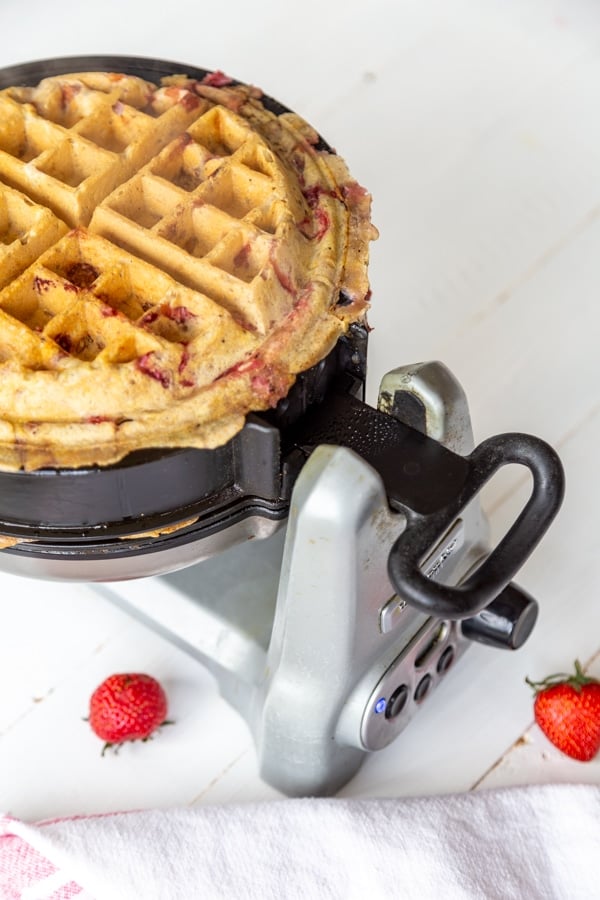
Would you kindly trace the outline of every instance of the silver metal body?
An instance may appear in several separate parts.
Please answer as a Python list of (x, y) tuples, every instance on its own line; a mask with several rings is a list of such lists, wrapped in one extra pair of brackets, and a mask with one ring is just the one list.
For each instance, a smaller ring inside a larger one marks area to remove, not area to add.
[[(145, 605), (117, 598), (106, 588), (98, 589), (195, 654), (216, 675), (222, 695), (246, 718), (254, 736), (262, 778), (288, 795), (324, 795), (334, 793), (355, 774), (367, 753), (380, 749), (395, 739), (468, 644), (455, 622), (431, 618), (409, 606), (395, 594), (386, 572), (390, 547), (406, 525), (404, 516), (390, 511), (381, 477), (360, 457), (344, 447), (319, 446), (312, 454), (295, 483), (286, 532), (256, 544), (232, 550), (199, 566), (161, 578), (170, 594), (164, 604)], [(410, 390), (424, 406), (426, 431), (455, 452), (470, 453), (473, 441), (465, 396), (457, 382), (440, 363), (431, 363), (394, 370), (383, 379), (379, 406), (394, 415), (395, 392)], [(456, 585), (488, 551), (487, 524), (475, 499), (423, 560), (422, 569), (431, 578)]]

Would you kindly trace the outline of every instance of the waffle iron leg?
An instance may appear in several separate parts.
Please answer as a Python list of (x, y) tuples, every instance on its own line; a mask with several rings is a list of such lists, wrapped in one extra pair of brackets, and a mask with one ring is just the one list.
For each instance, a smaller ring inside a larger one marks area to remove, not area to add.
[[(264, 682), (259, 686), (252, 718), (262, 777), (288, 795), (332, 794), (354, 775), (364, 758), (365, 749), (336, 741), (336, 731), (341, 712), (358, 676), (371, 666), (382, 649), (377, 609), (393, 594), (386, 572), (387, 552), (403, 523), (388, 510), (381, 478), (352, 451), (339, 447), (321, 446), (314, 452), (301, 473), (293, 493), (272, 635), (267, 655)], [(387, 656), (391, 662), (395, 651), (389, 650)]]

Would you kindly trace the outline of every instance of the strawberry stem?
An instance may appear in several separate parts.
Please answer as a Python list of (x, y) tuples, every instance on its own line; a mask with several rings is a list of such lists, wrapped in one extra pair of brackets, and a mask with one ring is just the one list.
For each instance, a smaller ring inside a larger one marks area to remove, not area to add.
[(574, 661), (575, 674), (557, 673), (549, 676), (541, 681), (534, 681), (526, 677), (525, 680), (528, 685), (533, 688), (535, 694), (539, 693), (553, 686), (561, 684), (569, 684), (575, 691), (580, 692), (582, 687), (587, 684), (598, 683), (597, 679), (590, 676), (586, 676), (579, 660)]

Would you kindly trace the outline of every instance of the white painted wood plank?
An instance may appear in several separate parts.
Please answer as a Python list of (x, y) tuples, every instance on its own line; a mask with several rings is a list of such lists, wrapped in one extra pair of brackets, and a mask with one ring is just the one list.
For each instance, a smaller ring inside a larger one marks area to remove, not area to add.
[(42, 701), (68, 681), (86, 661), (100, 650), (114, 632), (125, 627), (125, 622), (85, 585), (65, 585), (12, 576), (2, 573), (0, 577), (0, 613), (3, 626), (0, 630), (0, 736), (5, 735), (20, 718), (31, 712), (34, 704)]
[[(514, 329), (494, 334), (492, 342), (478, 342), (477, 322), (506, 301), (520, 283), (529, 280), (536, 268), (584, 229), (597, 214), (600, 201), (600, 177), (596, 164), (600, 148), (600, 125), (591, 119), (600, 99), (600, 57), (590, 57), (547, 86), (547, 94), (506, 123), (504, 128), (473, 144), (445, 173), (412, 195), (404, 188), (380, 188), (376, 217), (383, 236), (373, 249), (374, 300), (370, 319), (372, 324), (369, 392), (374, 393), (382, 373), (399, 357), (408, 362), (438, 357), (451, 362), (475, 400), (487, 398), (477, 379), (495, 374), (498, 382), (508, 381), (503, 353), (510, 353), (509, 342), (523, 340), (537, 344), (548, 332), (557, 340), (561, 329), (548, 326), (542, 293), (537, 299), (538, 316), (534, 328), (521, 326), (518, 317), (513, 318)], [(571, 272), (571, 285), (562, 284), (562, 307), (577, 315), (578, 292), (594, 284), (588, 265), (587, 273)], [(480, 360), (475, 377), (468, 366), (468, 359)], [(577, 338), (575, 321), (570, 322), (571, 339)], [(457, 115), (465, 114), (457, 102)]]
[(600, 359), (597, 352), (599, 328), (597, 317), (600, 264), (597, 249), (600, 244), (600, 217), (594, 215), (580, 232), (570, 236), (561, 250), (539, 265), (523, 284), (509, 292), (479, 316), (475, 314), (461, 334), (442, 344), (440, 354), (460, 377), (469, 395), (475, 431), (480, 439), (500, 430), (522, 430), (536, 433), (552, 442), (558, 442), (582, 423), (599, 401)]

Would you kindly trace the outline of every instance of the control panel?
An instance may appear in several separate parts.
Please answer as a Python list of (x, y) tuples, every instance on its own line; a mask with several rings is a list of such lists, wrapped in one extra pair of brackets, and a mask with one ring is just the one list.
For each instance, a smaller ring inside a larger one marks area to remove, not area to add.
[[(381, 749), (393, 741), (408, 723), (417, 710), (464, 651), (468, 643), (462, 635), (456, 622), (441, 620), (428, 620), (411, 641), (407, 644), (370, 691), (365, 701), (356, 742), (366, 750), (373, 751)], [(363, 692), (367, 694), (368, 684), (364, 683)]]

